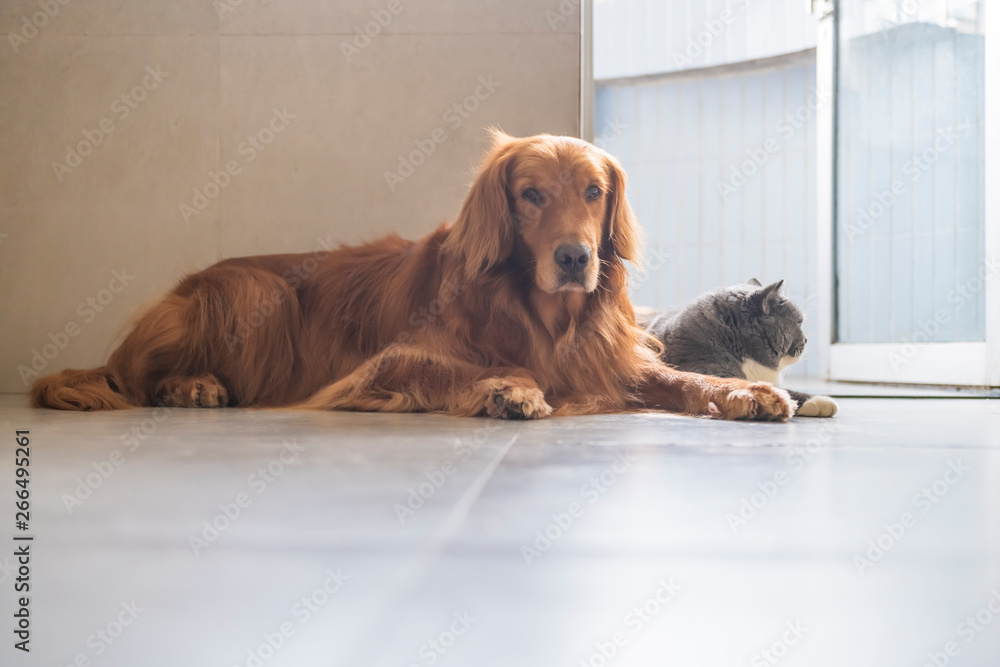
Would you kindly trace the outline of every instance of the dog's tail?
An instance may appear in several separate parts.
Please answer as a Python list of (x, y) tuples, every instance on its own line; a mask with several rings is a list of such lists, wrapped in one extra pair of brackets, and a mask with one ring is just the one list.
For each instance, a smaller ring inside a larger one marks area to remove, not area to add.
[(35, 407), (77, 411), (116, 410), (138, 407), (129, 402), (119, 391), (107, 374), (104, 366), (96, 369), (84, 370), (69, 369), (56, 374), (43, 377), (36, 381), (30, 391), (31, 404)]

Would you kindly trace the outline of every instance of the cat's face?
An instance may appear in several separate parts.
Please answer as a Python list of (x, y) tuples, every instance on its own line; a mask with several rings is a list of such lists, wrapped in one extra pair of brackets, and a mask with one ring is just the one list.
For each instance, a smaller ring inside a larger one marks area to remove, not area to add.
[(737, 323), (736, 329), (743, 342), (743, 346), (750, 358), (770, 368), (780, 370), (797, 361), (803, 353), (807, 341), (802, 329), (804, 319), (800, 310), (780, 293), (783, 280), (763, 287), (754, 279), (747, 284), (732, 288), (730, 303), (735, 306)]

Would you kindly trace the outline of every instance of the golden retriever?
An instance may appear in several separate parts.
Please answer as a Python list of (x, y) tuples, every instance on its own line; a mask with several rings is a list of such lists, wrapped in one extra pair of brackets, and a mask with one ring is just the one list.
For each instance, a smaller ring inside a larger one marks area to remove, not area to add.
[(639, 230), (625, 195), (625, 176), (619, 163), (608, 153), (576, 138), (545, 135), (516, 139), (495, 131), (493, 143), (455, 221), (414, 242), (396, 236), (324, 253), (272, 255), (229, 259), (184, 278), (171, 293), (144, 314), (103, 367), (87, 371), (70, 370), (40, 379), (30, 391), (33, 405), (70, 410), (122, 409), (139, 406), (210, 407), (278, 407), (397, 412), (440, 412), (453, 415), (522, 418), (652, 410), (735, 419), (787, 420), (796, 407), (786, 392), (767, 384), (678, 372), (660, 362), (635, 318), (627, 293), (627, 262), (639, 260)]

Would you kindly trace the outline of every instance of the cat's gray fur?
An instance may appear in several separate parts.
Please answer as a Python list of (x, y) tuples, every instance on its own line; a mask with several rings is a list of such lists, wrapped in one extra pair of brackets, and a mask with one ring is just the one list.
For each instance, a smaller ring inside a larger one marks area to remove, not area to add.
[[(680, 370), (717, 376), (769, 381), (778, 384), (784, 368), (798, 360), (805, 348), (806, 338), (801, 328), (803, 317), (800, 310), (780, 293), (783, 280), (763, 287), (755, 278), (747, 283), (717, 290), (704, 295), (679, 311), (665, 313), (649, 309), (636, 308), (637, 322), (664, 344), (662, 359)], [(807, 416), (832, 416), (838, 408), (830, 398), (789, 391), (799, 406), (796, 414)]]

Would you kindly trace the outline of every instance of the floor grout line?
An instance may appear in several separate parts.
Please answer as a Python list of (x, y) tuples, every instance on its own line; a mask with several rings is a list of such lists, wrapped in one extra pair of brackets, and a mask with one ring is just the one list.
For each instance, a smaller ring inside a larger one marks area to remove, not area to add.
[(432, 533), (424, 544), (439, 542), (432, 545), (434, 549), (428, 549), (427, 553), (433, 553), (436, 549), (438, 556), (455, 535), (476, 501), (502, 461), (510, 450), (523, 431), (523, 424), (509, 441), (502, 448), (498, 455), (494, 457), (473, 483), (451, 509), (446, 517)]
[(409, 597), (415, 590), (426, 573), (437, 560), (452, 540), (490, 479), (522, 432), (523, 425), (491, 461), (453, 507), (445, 518), (421, 546), (407, 574), (408, 582), (405, 578), (400, 590), (404, 597)]
[[(397, 624), (420, 585), (425, 579), (428, 572), (451, 542), (497, 469), (523, 431), (523, 424), (487, 465), (417, 551), (409, 566), (404, 569), (399, 578), (400, 585), (387, 592), (383, 601), (372, 614), (372, 621), (368, 627), (380, 637), (384, 637), (388, 625)], [(360, 662), (353, 660), (342, 664), (379, 664), (382, 660), (380, 654), (375, 661)], [(358, 642), (356, 646), (385, 646), (380, 641), (370, 642)], [(378, 612), (389, 606), (389, 602), (395, 602), (387, 618)], [(351, 651), (355, 658), (361, 658), (360, 650)]]

